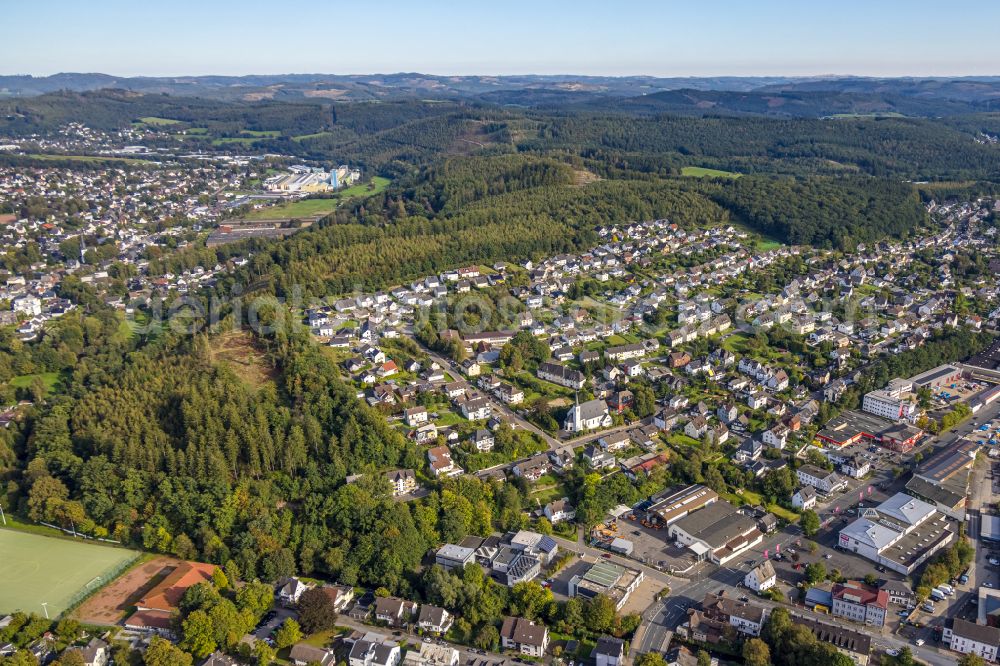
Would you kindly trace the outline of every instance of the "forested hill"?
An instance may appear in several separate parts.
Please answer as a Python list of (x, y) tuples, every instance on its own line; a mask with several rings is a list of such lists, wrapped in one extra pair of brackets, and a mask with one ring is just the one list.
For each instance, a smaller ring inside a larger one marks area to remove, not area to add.
[[(579, 156), (589, 161), (591, 169), (608, 176), (650, 173), (675, 176), (682, 166), (704, 166), (745, 173), (828, 174), (859, 173), (908, 180), (1000, 180), (1000, 146), (982, 142), (982, 135), (1000, 136), (1000, 113), (982, 113), (938, 119), (898, 117), (788, 118), (666, 115), (671, 106), (658, 106), (657, 96), (646, 96), (597, 110), (573, 104), (558, 104), (553, 108), (528, 110), (468, 100), (448, 101), (413, 100), (372, 103), (331, 103), (323, 100), (236, 102), (106, 91), (83, 93), (57, 93), (30, 98), (0, 99), (0, 132), (21, 135), (50, 131), (72, 120), (105, 130), (138, 124), (145, 133), (142, 143), (155, 147), (215, 152), (233, 148), (216, 140), (240, 136), (245, 131), (269, 133), (238, 145), (241, 153), (274, 153), (357, 164), (369, 171), (395, 177), (448, 156), (496, 150)], [(160, 126), (141, 125), (140, 119), (151, 116), (176, 121)]]
[[(177, 271), (250, 253), (246, 267), (214, 286), (228, 298), (237, 287), (288, 296), (298, 284), (305, 299), (388, 287), (452, 267), (581, 251), (601, 242), (594, 230), (601, 225), (664, 217), (685, 227), (742, 222), (784, 241), (844, 249), (889, 234), (903, 237), (928, 223), (910, 179), (999, 179), (1000, 151), (975, 141), (976, 132), (996, 130), (997, 117), (986, 115), (947, 121), (900, 119), (795, 120), (712, 118), (515, 110), (464, 102), (390, 102), (377, 104), (239, 103), (97, 93), (46, 96), (4, 102), (4, 127), (26, 133), (78, 119), (104, 127), (130, 125), (147, 114), (180, 122), (143, 129), (152, 145), (177, 145), (176, 131), (204, 126), (205, 138), (192, 140), (191, 149), (226, 151), (211, 140), (248, 129), (278, 131), (280, 136), (251, 140), (240, 152), (279, 151), (305, 159), (346, 161), (395, 180), (383, 193), (342, 206), (333, 215), (285, 240), (183, 250), (150, 262), (150, 271)], [(294, 317), (279, 308), (261, 313), (265, 323), (284, 322), (275, 332), (254, 337), (244, 332), (139, 338), (123, 334), (120, 320), (91, 287), (70, 275), (59, 290), (81, 306), (57, 321), (38, 343), (23, 344), (9, 328), (0, 333), (0, 374), (63, 373), (65, 389), (28, 411), (24, 423), (0, 431), (0, 466), (5, 508), (187, 558), (232, 564), (244, 577), (271, 580), (295, 572), (407, 594), (414, 588), (413, 572), (429, 548), (473, 534), (520, 527), (523, 496), (515, 483), (502, 485), (466, 477), (444, 481), (420, 502), (394, 503), (382, 472), (397, 467), (422, 468), (422, 454), (341, 381), (331, 359)], [(630, 504), (656, 490), (634, 486), (621, 474), (613, 476), (603, 499)], [(223, 343), (242, 350), (244, 377), (218, 361)], [(689, 167), (713, 167), (730, 172), (703, 179)], [(513, 447), (513, 435), (500, 429), (497, 446)], [(359, 483), (345, 484), (347, 475), (361, 473)]]

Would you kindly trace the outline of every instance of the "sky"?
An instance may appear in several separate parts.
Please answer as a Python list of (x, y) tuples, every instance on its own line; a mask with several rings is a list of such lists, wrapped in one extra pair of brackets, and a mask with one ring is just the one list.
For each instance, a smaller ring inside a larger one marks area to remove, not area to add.
[(300, 73), (356, 74), (406, 72), (463, 75), (543, 74), (689, 76), (807, 75), (922, 76), (1000, 75), (1000, 43), (994, 32), (1000, 21), (1000, 3), (993, 0), (839, 0), (830, 3), (811, 0), (697, 0), (621, 1), (505, 0), (501, 2), (434, 0), (355, 2), (227, 0), (167, 0), (156, 3), (139, 0), (5, 0), (0, 13), (7, 27), (0, 42), (0, 74), (47, 75), (60, 72), (100, 72), (120, 76), (230, 75)]

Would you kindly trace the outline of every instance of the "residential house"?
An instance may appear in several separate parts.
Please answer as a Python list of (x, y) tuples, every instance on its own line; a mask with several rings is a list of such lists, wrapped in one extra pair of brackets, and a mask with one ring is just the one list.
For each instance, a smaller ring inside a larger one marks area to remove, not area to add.
[(593, 469), (604, 469), (613, 468), (616, 463), (616, 459), (614, 455), (605, 451), (601, 448), (591, 445), (586, 446), (582, 455), (583, 460)]
[(1000, 649), (1000, 628), (991, 626), (981, 625), (958, 618), (948, 619), (942, 634), (942, 640), (951, 650), (964, 654), (975, 654), (989, 662), (998, 662), (998, 649)]
[(291, 606), (297, 604), (302, 594), (311, 587), (296, 577), (288, 577), (278, 581), (275, 593), (278, 600), (282, 605)]
[(569, 502), (568, 498), (564, 498), (550, 502), (545, 505), (543, 512), (546, 517), (553, 524), (574, 519), (576, 512), (575, 507)]
[(99, 638), (92, 638), (84, 647), (71, 648), (67, 651), (74, 651), (79, 653), (82, 658), (84, 666), (104, 666), (108, 663), (110, 655), (110, 648), (107, 642)]
[(333, 651), (310, 645), (304, 642), (300, 642), (292, 646), (289, 653), (289, 660), (296, 666), (307, 666), (307, 664), (318, 664), (321, 666), (327, 666), (335, 663), (335, 657)]
[(763, 442), (776, 449), (782, 449), (786, 446), (790, 430), (786, 425), (779, 423), (770, 429), (765, 431), (762, 436)]
[(401, 659), (401, 651), (399, 645), (386, 636), (370, 632), (359, 639), (355, 640), (350, 650), (348, 660), (349, 666), (397, 666)]
[(414, 470), (410, 469), (398, 469), (386, 473), (387, 478), (391, 484), (394, 496), (400, 496), (407, 495), (416, 491), (418, 487)]
[(625, 644), (623, 640), (618, 638), (604, 635), (599, 637), (595, 646), (592, 650), (590, 656), (596, 666), (623, 666), (625, 659)]
[(492, 450), (495, 444), (495, 436), (487, 429), (479, 428), (472, 437), (473, 446), (479, 451), (484, 452), (488, 452)]
[(427, 450), (427, 454), (430, 468), (432, 472), (435, 476), (454, 476), (462, 473), (462, 469), (453, 462), (450, 449), (446, 446), (436, 446)]
[(549, 634), (546, 626), (529, 621), (523, 618), (513, 617), (505, 617), (500, 633), (502, 646), (505, 649), (513, 650), (526, 655), (537, 657), (544, 657), (549, 641)]
[(606, 435), (599, 438), (598, 442), (603, 449), (611, 453), (618, 451), (623, 450), (629, 447), (631, 442), (627, 433), (621, 432)]
[(474, 397), (461, 403), (461, 409), (463, 416), (469, 420), (484, 420), (489, 418), (492, 412), (492, 405), (485, 397)]
[(705, 433), (710, 429), (707, 421), (704, 416), (697, 415), (688, 422), (685, 426), (684, 431), (687, 436), (697, 440), (700, 440)]
[(413, 618), (417, 609), (417, 604), (414, 602), (395, 597), (380, 597), (375, 599), (374, 610), (374, 617), (377, 621), (384, 622), (391, 626), (397, 627), (407, 625)]
[(423, 604), (420, 609), (417, 622), (418, 628), (426, 632), (431, 632), (439, 634), (445, 634), (450, 628), (454, 619), (452, 615), (445, 609), (427, 604)]
[(759, 594), (764, 592), (774, 586), (777, 582), (776, 573), (770, 560), (764, 560), (762, 563), (756, 566), (747, 573), (744, 578), (744, 585), (749, 589)]
[(426, 408), (421, 406), (410, 408), (404, 411), (404, 418), (407, 425), (414, 428), (426, 423), (428, 420), (428, 412)]
[(791, 503), (793, 507), (802, 510), (812, 509), (816, 506), (817, 500), (815, 489), (810, 485), (805, 485), (797, 490), (793, 495), (791, 499)]
[(857, 581), (848, 581), (843, 584), (834, 584), (832, 591), (832, 615), (873, 626), (880, 627), (884, 626), (886, 619), (889, 601), (887, 592), (866, 585)]
[(800, 467), (796, 471), (799, 482), (805, 485), (810, 485), (818, 491), (824, 494), (828, 494), (843, 487), (845, 482), (841, 477), (834, 472), (821, 469), (812, 465), (807, 464)]

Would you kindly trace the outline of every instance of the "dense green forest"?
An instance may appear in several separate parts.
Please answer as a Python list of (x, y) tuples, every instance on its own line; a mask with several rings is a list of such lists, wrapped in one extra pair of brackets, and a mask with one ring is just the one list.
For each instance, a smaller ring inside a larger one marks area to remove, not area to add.
[(908, 180), (997, 180), (1000, 176), (1000, 148), (974, 141), (981, 132), (1000, 134), (1000, 113), (960, 114), (944, 118), (895, 117), (777, 118), (759, 114), (697, 117), (647, 112), (652, 99), (593, 107), (565, 104), (555, 107), (527, 109), (489, 104), (474, 100), (337, 103), (299, 99), (292, 101), (228, 102), (187, 97), (104, 91), (84, 93), (54, 93), (31, 98), (0, 100), (0, 132), (22, 134), (49, 130), (72, 120), (103, 129), (119, 128), (149, 115), (181, 121), (161, 128), (148, 128), (147, 144), (176, 147), (176, 133), (190, 127), (206, 128), (204, 137), (186, 136), (184, 146), (214, 151), (213, 138), (239, 136), (240, 131), (277, 131), (277, 136), (260, 138), (239, 149), (258, 153), (275, 152), (322, 160), (348, 161), (387, 175), (398, 175), (414, 164), (428, 164), (446, 153), (459, 154), (494, 146), (539, 153), (556, 151), (586, 158), (591, 168), (605, 176), (626, 171), (667, 175), (686, 165), (706, 166), (746, 173), (831, 174), (857, 173)]

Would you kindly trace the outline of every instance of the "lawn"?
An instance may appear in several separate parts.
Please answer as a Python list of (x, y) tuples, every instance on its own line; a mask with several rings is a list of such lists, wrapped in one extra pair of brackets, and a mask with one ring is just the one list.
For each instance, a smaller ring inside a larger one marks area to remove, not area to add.
[(26, 388), (30, 387), (36, 378), (40, 378), (45, 386), (47, 394), (52, 393), (61, 379), (59, 373), (51, 372), (16, 376), (10, 379), (9, 384), (15, 388)]
[(701, 447), (701, 442), (692, 438), (689, 436), (681, 432), (675, 432), (668, 435), (667, 440), (668, 443), (675, 447)]
[(139, 122), (147, 125), (158, 126), (165, 126), (170, 125), (179, 124), (183, 121), (160, 117), (150, 116), (139, 118)]
[(139, 555), (135, 551), (99, 545), (91, 542), (42, 536), (0, 528), (0, 589), (4, 590), (0, 598), (0, 612), (24, 611), (42, 613), (42, 603), (46, 603), (49, 615), (54, 618), (81, 598), (83, 594), (94, 591), (111, 580)]
[(758, 251), (765, 252), (773, 250), (783, 246), (783, 243), (777, 240), (771, 239), (763, 239), (756, 242), (756, 248)]
[(337, 207), (338, 201), (334, 199), (303, 199), (301, 200), (273, 206), (250, 212), (245, 218), (251, 220), (262, 220), (311, 217), (329, 214)]
[(722, 347), (726, 350), (734, 353), (745, 354), (746, 352), (746, 344), (750, 336), (742, 333), (734, 333), (725, 338), (722, 343)]
[[(370, 183), (364, 183), (353, 185), (336, 192), (342, 197), (351, 197), (366, 196), (379, 193), (385, 189), (390, 183), (390, 179), (378, 176), (373, 176)], [(369, 189), (369, 185), (374, 186)]]
[(681, 168), (681, 175), (688, 177), (697, 177), (702, 178), (706, 177), (717, 178), (739, 178), (742, 174), (733, 172), (703, 167), (693, 166), (686, 166)]
[(316, 133), (301, 135), (292, 136), (292, 140), (297, 142), (305, 140), (320, 138), (332, 134), (329, 132), (319, 132)]
[(770, 504), (766, 507), (769, 511), (779, 518), (791, 523), (798, 522), (800, 516), (797, 514), (777, 504)]
[(462, 414), (449, 410), (442, 410), (438, 411), (439, 417), (433, 420), (437, 427), (445, 427), (454, 426), (461, 423), (468, 423), (469, 421)]

